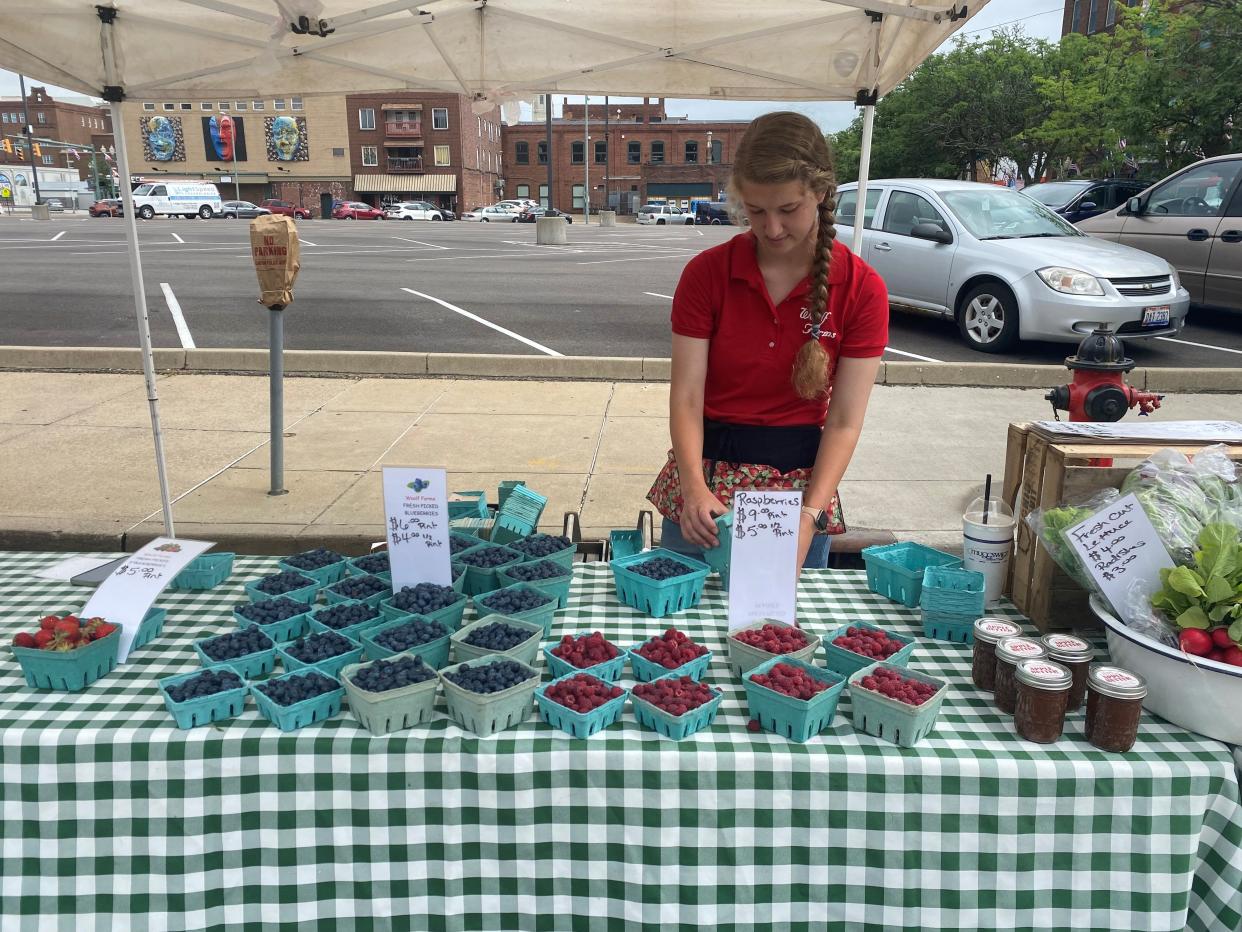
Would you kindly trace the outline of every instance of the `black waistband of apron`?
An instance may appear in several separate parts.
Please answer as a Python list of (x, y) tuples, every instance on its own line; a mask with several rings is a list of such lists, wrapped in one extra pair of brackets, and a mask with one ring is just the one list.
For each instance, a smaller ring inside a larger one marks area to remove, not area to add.
[(815, 425), (785, 426), (753, 425), (728, 423), (704, 418), (704, 458), (714, 461), (768, 465), (782, 472), (813, 467), (821, 438), (821, 428)]

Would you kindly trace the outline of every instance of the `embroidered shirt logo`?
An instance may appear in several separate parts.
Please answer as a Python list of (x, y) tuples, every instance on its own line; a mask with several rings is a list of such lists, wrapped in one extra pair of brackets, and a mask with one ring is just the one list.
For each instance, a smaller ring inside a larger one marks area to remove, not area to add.
[(805, 306), (800, 309), (799, 317), (803, 320), (802, 332), (807, 335), (812, 335), (817, 339), (826, 337), (830, 340), (837, 340), (837, 334), (833, 328), (832, 313), (828, 310), (816, 333), (812, 322), (809, 307)]

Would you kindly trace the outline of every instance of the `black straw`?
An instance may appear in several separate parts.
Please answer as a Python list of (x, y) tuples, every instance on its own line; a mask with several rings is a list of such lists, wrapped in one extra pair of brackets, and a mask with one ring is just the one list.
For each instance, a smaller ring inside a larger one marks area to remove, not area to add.
[(992, 474), (987, 474), (985, 481), (984, 499), (983, 518), (982, 522), (984, 525), (988, 524), (988, 515), (990, 499), (990, 494), (992, 482)]

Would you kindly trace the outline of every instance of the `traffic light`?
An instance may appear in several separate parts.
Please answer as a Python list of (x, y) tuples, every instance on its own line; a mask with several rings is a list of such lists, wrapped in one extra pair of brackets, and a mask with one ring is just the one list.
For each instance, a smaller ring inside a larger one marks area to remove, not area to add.
[(32, 148), (33, 156), (37, 158), (41, 157), (41, 147), (39, 143), (36, 142), (32, 144)]
[(11, 141), (6, 138), (0, 141), (0, 147), (7, 155), (12, 155), (13, 151), (13, 147)]

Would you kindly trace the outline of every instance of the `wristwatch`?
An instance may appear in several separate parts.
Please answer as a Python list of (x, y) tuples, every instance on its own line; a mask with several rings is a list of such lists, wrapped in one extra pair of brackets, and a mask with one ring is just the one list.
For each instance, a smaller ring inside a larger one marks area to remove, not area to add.
[(826, 531), (828, 527), (828, 513), (823, 509), (818, 509), (808, 506), (802, 506), (801, 511), (811, 517), (815, 528), (818, 532), (822, 533)]

